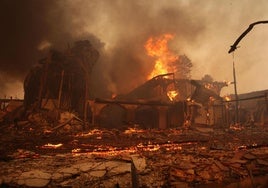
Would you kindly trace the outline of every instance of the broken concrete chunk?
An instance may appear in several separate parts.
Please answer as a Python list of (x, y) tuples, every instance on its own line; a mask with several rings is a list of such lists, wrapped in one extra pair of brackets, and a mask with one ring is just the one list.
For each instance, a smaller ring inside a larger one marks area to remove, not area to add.
[(64, 177), (62, 173), (59, 173), (57, 172), (53, 174), (52, 175), (51, 179), (54, 180), (59, 180), (63, 178)]
[(135, 167), (138, 171), (142, 171), (145, 170), (146, 166), (146, 162), (145, 158), (142, 157), (138, 155), (131, 155), (131, 158), (133, 162)]
[(50, 181), (51, 177), (51, 174), (43, 172), (39, 170), (33, 170), (31, 171), (22, 173), (20, 177), (19, 178), (21, 181), (22, 183), (24, 180), (24, 184), (27, 186), (32, 187), (44, 187), (48, 185)]
[(23, 172), (20, 177), (21, 179), (34, 178), (46, 179), (50, 179), (51, 177), (52, 176), (48, 173), (43, 172), (39, 170), (31, 170), (33, 171)]
[(60, 173), (69, 174), (74, 175), (78, 173), (79, 172), (77, 168), (69, 167), (67, 168), (63, 168), (58, 171)]
[(118, 174), (126, 172), (130, 172), (131, 170), (131, 164), (129, 163), (122, 162), (118, 162), (117, 165), (110, 169), (110, 172), (113, 173)]
[(92, 169), (96, 164), (92, 163), (81, 163), (76, 165), (79, 169), (80, 171), (85, 172), (86, 172)]
[(49, 184), (50, 180), (46, 179), (26, 179), (25, 181), (25, 185), (29, 187), (45, 187)]
[(103, 177), (106, 173), (106, 171), (104, 170), (99, 170), (95, 171), (91, 171), (89, 174), (91, 175), (89, 176), (99, 177)]

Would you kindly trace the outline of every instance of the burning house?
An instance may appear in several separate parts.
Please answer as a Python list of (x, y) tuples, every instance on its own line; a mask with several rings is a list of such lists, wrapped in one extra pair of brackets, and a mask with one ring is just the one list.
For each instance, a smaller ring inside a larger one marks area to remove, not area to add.
[[(218, 82), (199, 80), (192, 80), (187, 76), (190, 70), (191, 64), (190, 60), (185, 56), (175, 56), (168, 51), (167, 47), (167, 42), (172, 36), (167, 34), (161, 41), (149, 39), (146, 44), (145, 47), (149, 54), (157, 57), (155, 68), (149, 76), (157, 75), (126, 94), (107, 99), (93, 98), (89, 96), (91, 74), (94, 64), (98, 61), (99, 54), (89, 41), (77, 41), (72, 48), (67, 49), (64, 53), (57, 51), (51, 51), (49, 57), (40, 60), (39, 64), (32, 69), (27, 76), (24, 83), (25, 96), (24, 101), (25, 109), (29, 111), (40, 109), (47, 111), (49, 117), (54, 121), (58, 119), (60, 113), (66, 111), (77, 114), (80, 118), (94, 126), (110, 128), (120, 128), (131, 125), (138, 125), (144, 128), (172, 128), (188, 124), (195, 123), (212, 125), (213, 124), (224, 124), (224, 117), (222, 99), (220, 96), (220, 91), (222, 87), (227, 86), (225, 82)], [(160, 74), (171, 70), (175, 72)]]
[[(204, 83), (201, 81), (182, 79), (174, 79), (174, 73), (170, 73), (168, 74), (158, 75), (125, 95), (119, 95), (114, 98), (109, 100), (99, 99), (92, 100), (90, 103), (92, 107), (93, 117), (92, 124), (98, 124), (103, 127), (116, 126), (114, 127), (130, 124), (135, 124), (139, 125), (143, 128), (172, 128), (180, 126), (186, 123), (213, 124), (223, 124), (224, 119), (222, 98), (212, 90), (205, 87)], [(223, 87), (227, 84), (214, 82), (215, 83), (211, 83), (211, 87)], [(211, 113), (209, 118), (207, 113)], [(220, 109), (218, 113), (216, 111)]]

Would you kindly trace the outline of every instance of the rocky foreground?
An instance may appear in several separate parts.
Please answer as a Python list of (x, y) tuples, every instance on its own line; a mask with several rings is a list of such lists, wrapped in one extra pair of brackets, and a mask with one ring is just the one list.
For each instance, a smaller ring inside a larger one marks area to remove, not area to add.
[[(241, 127), (217, 128), (201, 126), (194, 127), (169, 130), (144, 130), (132, 128), (123, 131), (115, 130), (102, 130), (96, 129), (80, 133), (60, 135), (51, 134), (44, 137), (37, 136), (34, 143), (32, 132), (31, 139), (20, 131), (16, 134), (12, 133), (14, 138), (1, 135), (1, 159), (0, 186), (5, 187), (119, 187), (176, 187), (180, 188), (195, 187), (268, 187), (268, 130), (264, 127)], [(15, 139), (24, 143), (20, 144), (11, 141)]]

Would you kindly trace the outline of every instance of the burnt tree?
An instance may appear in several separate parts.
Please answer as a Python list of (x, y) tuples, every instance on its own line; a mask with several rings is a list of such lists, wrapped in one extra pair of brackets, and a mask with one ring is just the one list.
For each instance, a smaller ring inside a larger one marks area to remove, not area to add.
[(85, 116), (86, 101), (89, 99), (90, 77), (92, 69), (99, 57), (99, 52), (93, 47), (89, 41), (86, 40), (82, 41), (77, 41), (72, 48), (70, 48), (64, 52), (60, 52), (55, 50), (51, 50), (49, 56), (39, 61), (38, 65), (31, 69), (24, 82), (24, 92), (25, 90), (24, 103), (26, 109), (35, 108), (41, 108), (48, 100), (53, 101), (55, 107), (60, 109), (76, 111), (81, 116)]

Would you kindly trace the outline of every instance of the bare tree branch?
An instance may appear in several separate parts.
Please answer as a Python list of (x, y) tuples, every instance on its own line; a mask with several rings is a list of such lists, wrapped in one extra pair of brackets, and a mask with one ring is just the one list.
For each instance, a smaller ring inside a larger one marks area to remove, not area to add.
[(249, 26), (238, 38), (231, 47), (229, 51), (227, 52), (229, 53), (234, 52), (232, 51), (236, 50), (238, 43), (243, 39), (241, 38), (245, 37), (245, 35), (251, 31), (255, 25), (260, 24), (264, 24), (268, 23), (268, 20), (264, 21), (261, 21), (255, 22), (249, 25)]

